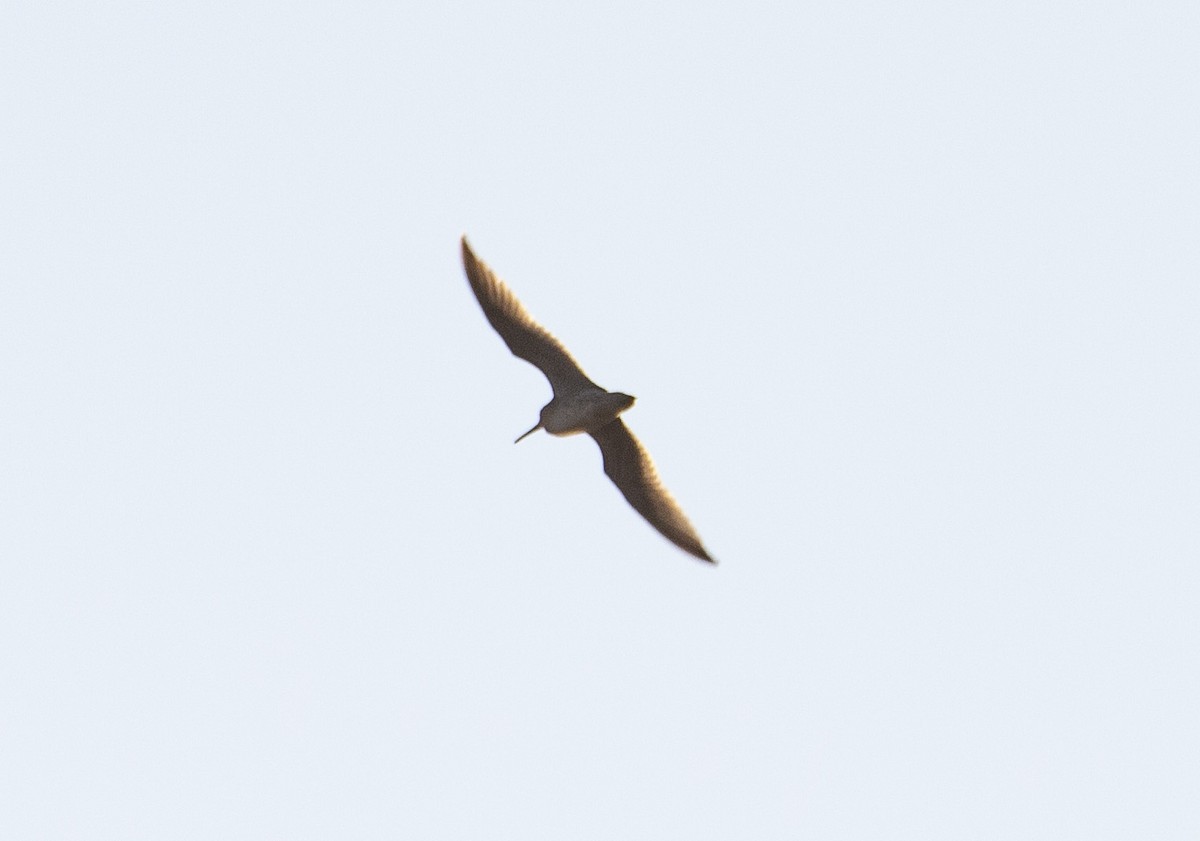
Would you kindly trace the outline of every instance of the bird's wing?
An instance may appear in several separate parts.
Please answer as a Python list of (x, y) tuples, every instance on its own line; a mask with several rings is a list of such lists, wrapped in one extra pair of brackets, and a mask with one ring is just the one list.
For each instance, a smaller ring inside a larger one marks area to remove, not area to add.
[(598, 444), (602, 454), (605, 472), (635, 510), (668, 539), (685, 551), (703, 560), (715, 563), (703, 546), (698, 535), (682, 510), (661, 481), (648, 453), (619, 417), (599, 429), (590, 433)]
[(504, 341), (514, 355), (527, 361), (539, 368), (548, 379), (556, 395), (595, 386), (560, 342), (532, 317), (507, 285), (493, 273), (489, 267), (474, 255), (465, 237), (462, 238), (462, 254), (465, 271), (471, 287), (488, 321)]

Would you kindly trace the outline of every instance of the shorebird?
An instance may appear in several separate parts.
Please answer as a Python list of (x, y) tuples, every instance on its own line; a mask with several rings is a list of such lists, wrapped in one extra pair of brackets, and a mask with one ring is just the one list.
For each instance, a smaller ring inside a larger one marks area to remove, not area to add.
[(472, 251), (465, 236), (461, 240), (463, 262), (468, 280), (486, 318), (514, 355), (538, 367), (552, 386), (553, 399), (541, 409), (538, 423), (517, 438), (515, 444), (539, 429), (559, 437), (587, 432), (599, 445), (605, 472), (633, 508), (667, 539), (697, 558), (715, 564), (685, 514), (662, 483), (648, 453), (618, 416), (635, 404), (634, 396), (605, 390), (590, 380), (562, 344), (530, 315), (506, 283), (499, 279)]

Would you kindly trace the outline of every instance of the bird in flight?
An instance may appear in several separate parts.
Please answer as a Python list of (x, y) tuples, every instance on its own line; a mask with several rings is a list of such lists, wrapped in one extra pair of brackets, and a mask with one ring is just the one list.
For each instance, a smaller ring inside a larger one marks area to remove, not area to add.
[(715, 564), (686, 515), (662, 483), (650, 456), (618, 415), (633, 406), (636, 398), (620, 392), (609, 392), (592, 382), (562, 344), (533, 318), (510, 289), (489, 267), (475, 256), (464, 235), (461, 243), (464, 268), (470, 285), (486, 317), (514, 355), (538, 367), (552, 386), (554, 398), (540, 410), (539, 423), (516, 439), (517, 443), (540, 428), (558, 437), (586, 432), (599, 444), (605, 472), (635, 510), (672, 543), (697, 558)]

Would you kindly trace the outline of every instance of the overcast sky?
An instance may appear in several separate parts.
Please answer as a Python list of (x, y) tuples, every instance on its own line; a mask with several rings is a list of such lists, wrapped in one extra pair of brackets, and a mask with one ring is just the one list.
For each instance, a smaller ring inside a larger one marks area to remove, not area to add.
[[(954, 839), (1196, 839), (1200, 829), (1200, 8), (1195, 2), (285, 3), (16, 2), (0, 11), (0, 838), (22, 839)], [(513, 447), (551, 393), (537, 370), (509, 355), (472, 298), (457, 255), (462, 233), (600, 384), (640, 398), (627, 417), (720, 565), (697, 563), (646, 526), (604, 476), (593, 441), (536, 435)]]

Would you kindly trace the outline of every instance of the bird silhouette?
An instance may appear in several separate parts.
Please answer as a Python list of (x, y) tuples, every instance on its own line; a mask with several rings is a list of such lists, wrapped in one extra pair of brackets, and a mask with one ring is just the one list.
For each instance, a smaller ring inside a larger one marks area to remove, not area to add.
[(540, 428), (558, 437), (587, 432), (599, 445), (605, 472), (633, 508), (667, 539), (697, 558), (715, 564), (686, 515), (662, 483), (647, 451), (618, 416), (633, 405), (636, 398), (619, 392), (610, 392), (593, 383), (561, 343), (532, 317), (510, 289), (472, 251), (465, 236), (461, 240), (463, 265), (470, 285), (487, 319), (514, 355), (540, 368), (552, 387), (554, 398), (541, 409), (538, 423), (516, 439), (517, 443)]

